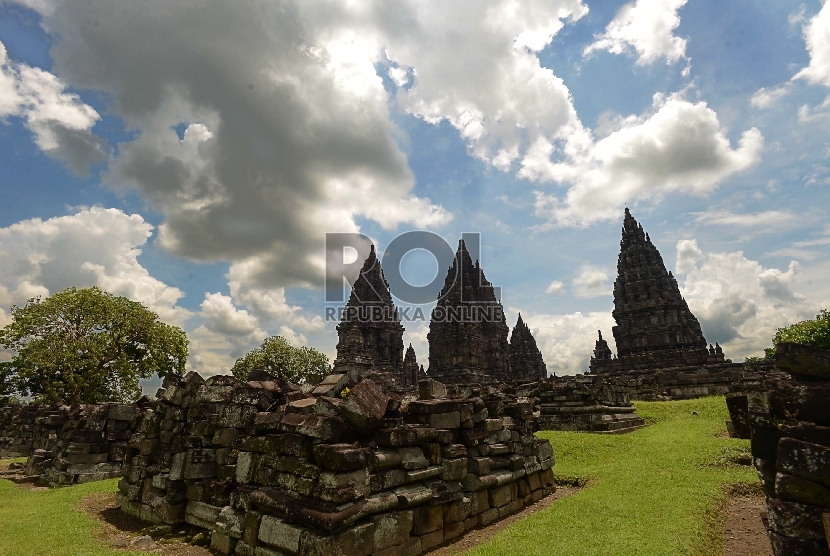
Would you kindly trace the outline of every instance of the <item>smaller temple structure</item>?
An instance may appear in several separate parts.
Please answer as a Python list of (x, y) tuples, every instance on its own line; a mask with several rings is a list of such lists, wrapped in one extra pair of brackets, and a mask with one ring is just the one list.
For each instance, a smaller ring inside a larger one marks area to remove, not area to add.
[(351, 380), (359, 381), (365, 378), (371, 378), (386, 387), (393, 388), (404, 384), (403, 351), (403, 328), (373, 244), (370, 252), (354, 284), (341, 321), (337, 328), (338, 335), (337, 356), (334, 362), (334, 372), (347, 374)]
[(547, 370), (542, 354), (530, 329), (519, 313), (516, 325), (511, 334), (509, 347), (510, 351), (510, 359), (511, 379), (515, 381), (532, 381), (546, 378)]
[(418, 382), (421, 378), (425, 378), (422, 367), (419, 367), (414, 349), (410, 343), (405, 355), (403, 365), (403, 386), (407, 387), (417, 387)]
[(538, 396), (540, 404), (539, 430), (551, 430), (614, 433), (630, 432), (644, 426), (645, 422), (640, 418), (630, 400), (627, 387), (616, 384), (612, 379), (584, 375), (554, 378), (540, 382)]
[(459, 243), (455, 259), (448, 272), (436, 306), (432, 312), (428, 336), (429, 346), (429, 376), (445, 383), (485, 383), (510, 380), (509, 344), (507, 337), (509, 331), (502, 306), (496, 297), (494, 287), (485, 277), (477, 259), (474, 264), (462, 238)]

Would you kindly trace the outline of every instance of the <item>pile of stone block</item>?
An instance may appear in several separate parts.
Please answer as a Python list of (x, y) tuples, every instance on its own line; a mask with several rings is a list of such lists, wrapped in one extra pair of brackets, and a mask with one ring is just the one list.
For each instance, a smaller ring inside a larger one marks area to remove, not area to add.
[(60, 431), (69, 420), (69, 406), (17, 405), (12, 405), (2, 409), (0, 416), (0, 457), (4, 458), (21, 457), (29, 457), (37, 450), (52, 450), (58, 443)]
[(540, 382), (538, 394), (540, 406), (539, 425), (540, 430), (575, 431), (610, 433), (621, 433), (633, 431), (644, 426), (645, 422), (639, 416), (629, 399), (627, 388), (615, 385), (603, 378), (584, 377), (565, 377)]
[(486, 387), (470, 387), (450, 398), (441, 384), (422, 380), (417, 398), (384, 391), (369, 379), (355, 384), (344, 375), (332, 375), (307, 394), (258, 372), (245, 384), (228, 377), (214, 377), (205, 381), (192, 372), (177, 383), (167, 378), (156, 403), (127, 447), (125, 476), (120, 483), (118, 498), (122, 510), (150, 522), (173, 524), (184, 521), (212, 532), (212, 548), (219, 553), (244, 555), (319, 554), (419, 554), (456, 538), (469, 530), (495, 522), (553, 492), (553, 454), (549, 443), (534, 438), (532, 402)]
[(779, 344), (776, 348), (776, 366), (792, 377), (783, 377), (778, 373), (746, 390), (748, 424), (751, 431), (751, 448), (755, 466), (767, 499), (767, 527), (774, 554), (778, 556), (830, 556), (830, 352), (793, 344)]
[(53, 486), (76, 484), (120, 477), (127, 444), (140, 422), (145, 410), (149, 405), (149, 400), (143, 398), (138, 402), (132, 404), (110, 403), (73, 406), (67, 413), (68, 419), (58, 434), (58, 439), (51, 449), (35, 449), (25, 465), (24, 473), (29, 476), (39, 476), (42, 481)]

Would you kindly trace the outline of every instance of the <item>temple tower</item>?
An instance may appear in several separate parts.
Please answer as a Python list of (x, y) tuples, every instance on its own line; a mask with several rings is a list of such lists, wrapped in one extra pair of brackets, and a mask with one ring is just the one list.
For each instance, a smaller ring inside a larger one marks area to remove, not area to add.
[(509, 346), (507, 338), (509, 332), (502, 306), (496, 298), (493, 286), (485, 277), (478, 261), (473, 262), (462, 239), (460, 240), (456, 256), (448, 272), (436, 306), (433, 310), (428, 336), (429, 346), (429, 376), (443, 382), (453, 383), (464, 382), (489, 382), (493, 378), (509, 380)]
[(419, 380), (421, 376), (422, 371), (417, 362), (415, 351), (410, 343), (404, 358), (402, 372), (403, 370), (403, 385), (408, 387), (411, 386), (417, 386)]
[(617, 349), (617, 358), (614, 362), (614, 371), (644, 370), (694, 365), (702, 365), (715, 362), (710, 356), (699, 323), (689, 309), (681, 294), (676, 280), (666, 268), (662, 258), (648, 236), (626, 208), (617, 267), (618, 275), (614, 285), (614, 309), (612, 314), (616, 322), (613, 333)]
[[(391, 377), (403, 379), (403, 328), (373, 245), (371, 250), (354, 284), (340, 324), (337, 327), (338, 336), (337, 355), (335, 362), (335, 372), (341, 372), (346, 364), (356, 368), (364, 368), (363, 358), (368, 354), (373, 372), (389, 373)], [(358, 347), (354, 336), (355, 332), (360, 336), (362, 347)], [(356, 365), (351, 365), (351, 360), (357, 358)]]
[(512, 332), (510, 339), (510, 367), (512, 380), (523, 381), (532, 381), (546, 378), (547, 372), (544, 360), (530, 329), (519, 314), (517, 323)]
[(602, 337), (601, 331), (598, 331), (598, 339), (596, 342), (594, 351), (589, 364), (590, 372), (596, 374), (610, 371), (612, 362), (612, 353), (606, 341)]

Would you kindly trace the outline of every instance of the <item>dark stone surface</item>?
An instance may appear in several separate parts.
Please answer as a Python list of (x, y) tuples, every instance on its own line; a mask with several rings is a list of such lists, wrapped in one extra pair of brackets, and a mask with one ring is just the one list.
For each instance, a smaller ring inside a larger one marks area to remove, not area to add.
[(536, 341), (527, 325), (519, 313), (517, 323), (512, 332), (509, 345), (510, 355), (510, 379), (516, 381), (532, 381), (547, 378), (547, 371), (542, 354), (538, 348)]

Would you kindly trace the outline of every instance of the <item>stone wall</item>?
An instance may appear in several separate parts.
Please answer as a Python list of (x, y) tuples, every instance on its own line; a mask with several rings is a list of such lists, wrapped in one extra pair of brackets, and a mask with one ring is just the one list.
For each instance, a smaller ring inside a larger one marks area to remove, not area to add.
[(69, 406), (12, 405), (0, 409), (0, 457), (4, 458), (21, 457), (29, 457), (38, 449), (50, 450), (57, 445), (60, 431), (69, 419)]
[[(751, 448), (755, 467), (766, 494), (768, 513), (766, 522), (774, 554), (778, 556), (830, 556), (830, 402), (830, 351), (817, 354), (820, 350), (790, 344), (777, 346), (776, 366), (790, 373), (792, 378), (773, 372), (767, 380), (760, 380), (746, 390), (747, 419), (751, 433)], [(740, 414), (739, 406), (735, 403), (736, 413)]]
[(539, 429), (545, 430), (600, 432), (620, 433), (632, 431), (645, 425), (644, 421), (639, 417), (629, 399), (627, 388), (615, 385), (604, 379), (582, 376), (547, 380), (539, 383), (538, 395), (540, 402)]
[(141, 403), (129, 404), (108, 403), (95, 405), (53, 406), (26, 405), (4, 408), (0, 415), (0, 457), (28, 457), (23, 473), (29, 477), (39, 477), (44, 482), (54, 486), (102, 480), (120, 476), (126, 444), (136, 428), (149, 402), (145, 398)]
[(446, 397), (440, 384), (427, 380), (419, 384), (419, 399), (383, 393), (370, 379), (351, 386), (347, 394), (340, 396), (349, 380), (332, 376), (310, 396), (257, 372), (246, 385), (227, 377), (213, 377), (205, 381), (192, 372), (179, 381), (167, 377), (157, 401), (128, 445), (125, 476), (119, 484), (118, 500), (122, 510), (147, 521), (172, 524), (184, 521), (212, 532), (212, 548), (220, 553), (252, 555), (317, 554), (358, 556), (372, 554), (421, 554), (470, 530), (495, 522), (554, 491), (551, 444), (532, 435), (532, 402), (483, 387), (467, 387), (456, 397)]

